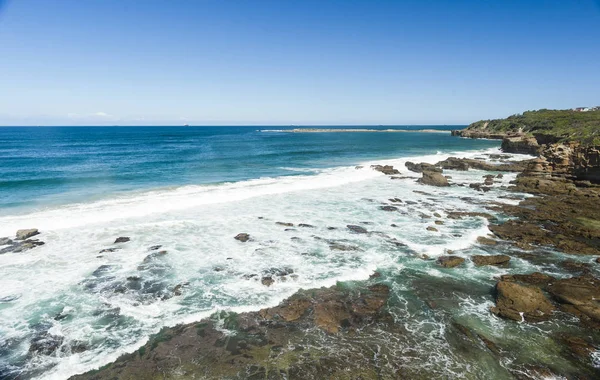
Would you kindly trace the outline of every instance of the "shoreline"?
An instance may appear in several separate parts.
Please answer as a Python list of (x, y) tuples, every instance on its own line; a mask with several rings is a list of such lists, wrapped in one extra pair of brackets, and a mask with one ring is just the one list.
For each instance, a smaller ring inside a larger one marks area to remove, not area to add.
[[(331, 358), (327, 364), (316, 362), (315, 352), (294, 349), (289, 340), (302, 340), (295, 331), (299, 329), (311, 339), (324, 339), (334, 346), (339, 345), (339, 339), (348, 339), (359, 331), (366, 336), (374, 326), (394, 336), (403, 336), (387, 311), (389, 287), (380, 280), (381, 274), (375, 272), (369, 280), (342, 284), (329, 288), (301, 290), (275, 307), (244, 313), (224, 313), (193, 323), (163, 329), (138, 351), (123, 356), (115, 362), (95, 371), (71, 377), (75, 379), (99, 379), (109, 376), (149, 376), (161, 368), (188, 376), (201, 371), (211, 378), (276, 378), (273, 371), (288, 378), (318, 378), (326, 373), (341, 376), (343, 369), (360, 364), (354, 370), (366, 378), (380, 376), (373, 365), (361, 361), (360, 356), (343, 361)], [(586, 200), (593, 194), (598, 195), (598, 189), (591, 187), (581, 188), (582, 196), (569, 194), (573, 184), (559, 181), (549, 184), (540, 191), (538, 178), (532, 188), (530, 179), (541, 174), (531, 172), (537, 162), (532, 161), (517, 169), (522, 173), (515, 183), (516, 190), (545, 196), (525, 199), (518, 206), (489, 204), (490, 210), (520, 217), (516, 223), (491, 224), (487, 227), (497, 235), (491, 239), (483, 237), (479, 242), (484, 245), (511, 244), (524, 251), (535, 249), (539, 245), (556, 243), (550, 240), (539, 240), (548, 233), (534, 223), (518, 222), (524, 218), (535, 220), (535, 211), (527, 212), (533, 203), (539, 207), (545, 218), (550, 209), (568, 213), (582, 205), (569, 206), (561, 196), (583, 201), (593, 215), (598, 202)], [(515, 309), (505, 306), (504, 298), (520, 303), (519, 291), (550, 292), (555, 298), (548, 302), (546, 298), (538, 298), (539, 303), (551, 310), (556, 307), (579, 318), (585, 332), (589, 328), (596, 332), (599, 321), (594, 318), (598, 306), (589, 305), (582, 309), (561, 300), (560, 291), (546, 286), (556, 279), (540, 280), (532, 274), (503, 276), (496, 284), (497, 291), (496, 306), (490, 311), (510, 323), (518, 323), (523, 317), (526, 323), (534, 323), (552, 318), (548, 312), (540, 312), (539, 305), (520, 306)], [(464, 325), (453, 325), (456, 334), (468, 337), (473, 345), (482, 344), (496, 356), (501, 357), (500, 342), (496, 342)], [(567, 337), (563, 344), (573, 352), (577, 360), (584, 360), (600, 340), (591, 341), (577, 337)], [(569, 374), (569, 370), (549, 365), (537, 366), (532, 363), (521, 370), (531, 375), (546, 376)], [(590, 272), (590, 264), (567, 261), (560, 261), (575, 281), (583, 281)], [(443, 169), (465, 170), (461, 166), (485, 170), (490, 168), (477, 160), (450, 159), (441, 165)], [(450, 268), (463, 265), (464, 259), (459, 260), (450, 253), (432, 265)], [(525, 260), (539, 260), (539, 258), (515, 253), (514, 257)], [(374, 168), (393, 177), (393, 167)], [(580, 369), (589, 375), (595, 373), (589, 363)], [(211, 360), (191, 362), (184, 359), (198, 356)], [(577, 236), (582, 230), (574, 230), (570, 241), (577, 243)], [(271, 353), (264, 359), (257, 359), (265, 349)], [(504, 291), (504, 286), (515, 287), (517, 292)], [(592, 247), (586, 257), (600, 253)], [(494, 259), (504, 255), (484, 256), (482, 260)], [(481, 265), (505, 265), (489, 261)], [(285, 369), (274, 363), (290, 363)], [(169, 359), (173, 352), (177, 352), (177, 360)], [(366, 349), (356, 342), (356, 351)], [(421, 164), (421, 172), (428, 172), (427, 167)], [(484, 183), (476, 191), (486, 191)], [(225, 334), (220, 326), (234, 333)], [(551, 201), (561, 202), (562, 209)], [(560, 224), (560, 214), (558, 219), (552, 222)], [(575, 244), (575, 250), (581, 249), (580, 245)], [(238, 361), (232, 365), (229, 360)], [(590, 313), (589, 306), (595, 311)]]

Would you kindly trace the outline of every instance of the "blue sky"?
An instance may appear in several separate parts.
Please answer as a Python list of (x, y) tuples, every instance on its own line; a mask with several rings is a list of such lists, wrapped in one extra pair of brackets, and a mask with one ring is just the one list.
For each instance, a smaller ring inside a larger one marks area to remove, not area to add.
[(504, 117), (527, 109), (568, 107), (600, 105), (600, 0), (369, 0), (319, 1), (258, 0), (254, 1), (170, 0), (0, 0), (0, 125), (159, 125), (382, 124), (462, 124), (485, 118)]

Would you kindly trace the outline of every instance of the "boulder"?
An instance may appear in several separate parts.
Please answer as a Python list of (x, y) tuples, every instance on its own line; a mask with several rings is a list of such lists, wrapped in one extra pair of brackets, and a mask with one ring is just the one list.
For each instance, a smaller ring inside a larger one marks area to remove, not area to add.
[(285, 222), (276, 222), (277, 226), (278, 225), (289, 227), (293, 227), (294, 225), (293, 223)]
[(379, 209), (385, 211), (393, 212), (394, 211), (398, 211), (398, 208), (394, 206), (386, 205), (384, 206), (380, 206)]
[(379, 165), (372, 165), (371, 168), (376, 171), (378, 171), (384, 174), (389, 175), (396, 175), (401, 173), (391, 165), (383, 165), (385, 166)]
[(422, 178), (419, 179), (418, 182), (425, 185), (435, 186), (439, 187), (443, 187), (450, 186), (447, 179), (440, 173), (436, 172), (430, 172), (426, 171), (422, 173)]
[(431, 164), (425, 163), (421, 163), (417, 164), (409, 161), (405, 163), (405, 165), (409, 171), (413, 171), (411, 172), (421, 173), (425, 171), (430, 171), (435, 172), (442, 173), (442, 169), (438, 168)]
[(497, 294), (495, 307), (490, 308), (491, 312), (501, 317), (517, 321), (538, 322), (548, 320), (555, 308), (538, 287), (522, 285), (515, 282), (501, 281), (496, 284), (496, 290)]
[(457, 256), (440, 256), (437, 261), (441, 266), (448, 268), (452, 268), (457, 266), (463, 263), (465, 260), (464, 258)]
[(471, 261), (477, 266), (491, 265), (502, 266), (508, 265), (508, 263), (510, 260), (510, 256), (504, 255), (494, 255), (490, 256), (482, 255), (475, 255), (471, 257)]
[(31, 237), (39, 234), (39, 233), (38, 229), (21, 229), (16, 232), (16, 240), (25, 240)]
[(242, 242), (247, 242), (249, 239), (250, 241), (250, 235), (246, 233), (239, 233), (233, 238), (235, 239)]
[(432, 226), (428, 226), (426, 229), (428, 230), (426, 231), (437, 232), (438, 232), (438, 229)]
[(115, 240), (114, 244), (118, 243), (122, 243), (129, 242), (130, 240), (130, 238), (128, 237), (119, 237)]

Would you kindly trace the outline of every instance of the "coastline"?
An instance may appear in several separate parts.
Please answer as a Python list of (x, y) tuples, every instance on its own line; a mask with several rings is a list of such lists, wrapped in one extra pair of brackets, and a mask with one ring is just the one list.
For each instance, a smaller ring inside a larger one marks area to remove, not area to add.
[[(402, 373), (405, 378), (428, 376), (424, 371), (404, 367), (401, 362), (387, 369), (386, 364), (364, 360), (373, 338), (384, 331), (387, 340), (411, 339), (394, 321), (398, 317), (391, 314), (389, 294), (390, 278), (374, 272), (370, 280), (339, 284), (334, 287), (299, 291), (275, 307), (247, 313), (221, 313), (198, 322), (164, 329), (136, 352), (126, 355), (97, 371), (92, 371), (72, 379), (100, 379), (112, 376), (122, 378), (151, 377), (159, 371), (161, 376), (186, 378), (202, 372), (208, 378), (321, 378), (326, 375), (335, 378), (375, 378)], [(490, 310), (508, 325), (522, 322), (535, 324), (552, 319), (577, 318), (584, 333), (559, 334), (557, 338), (569, 359), (567, 367), (548, 363), (525, 362), (513, 369), (492, 365), (503, 376), (519, 378), (519, 373), (526, 373), (523, 378), (579, 374), (590, 378), (598, 374), (593, 361), (598, 341), (599, 307), (576, 292), (567, 297), (563, 294), (573, 280), (587, 291), (597, 292), (595, 255), (600, 255), (590, 220), (598, 211), (600, 189), (596, 186), (559, 176), (556, 167), (544, 168), (537, 158), (514, 170), (522, 172), (514, 183), (516, 191), (531, 193), (538, 196), (522, 201), (518, 206), (490, 203), (487, 207), (492, 211), (517, 216), (516, 220), (491, 223), (489, 229), (496, 235), (479, 239), (480, 244), (492, 248), (511, 245), (516, 248), (510, 258), (538, 263), (549, 259), (536, 252), (546, 246), (553, 246), (569, 254), (586, 254), (586, 261), (565, 259), (550, 261), (572, 277), (553, 278), (554, 272), (540, 275), (525, 273), (495, 279), (495, 306)], [(451, 320), (447, 326), (454, 339), (463, 339), (467, 346), (479, 346), (499, 363), (506, 354), (506, 343), (494, 339), (475, 328)], [(450, 159), (436, 165), (443, 170), (491, 169), (485, 163), (474, 160)], [(450, 254), (430, 262), (433, 268), (462, 266), (465, 261)], [(340, 350), (345, 340), (354, 340), (355, 353), (344, 360), (331, 355), (331, 349)], [(578, 229), (563, 217), (580, 208), (588, 211)], [(443, 296), (448, 283), (435, 278), (420, 279), (422, 285), (439, 283), (436, 291)], [(484, 256), (483, 265), (507, 265), (506, 257)], [(548, 227), (561, 235), (559, 240), (546, 239)], [(393, 168), (374, 168), (393, 178)], [(434, 312), (441, 299), (426, 302)], [(432, 173), (425, 164), (413, 169), (425, 173)], [(528, 303), (521, 298), (532, 295), (535, 301)], [(364, 345), (353, 339), (365, 335)], [(586, 233), (590, 240), (582, 242), (579, 236)], [(486, 191), (484, 183), (473, 191)], [(383, 344), (381, 349), (387, 352), (390, 348)], [(393, 201), (388, 207), (399, 207)], [(319, 341), (319, 349), (313, 349)]]

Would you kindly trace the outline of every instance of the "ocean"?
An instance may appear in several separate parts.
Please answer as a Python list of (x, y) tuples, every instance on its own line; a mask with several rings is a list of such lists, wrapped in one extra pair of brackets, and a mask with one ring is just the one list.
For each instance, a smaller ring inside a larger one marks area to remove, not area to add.
[[(531, 335), (531, 339), (519, 339), (520, 355), (535, 355), (540, 327), (517, 327), (501, 323), (486, 310), (494, 303), (489, 290), (500, 274), (533, 272), (538, 268), (526, 260), (512, 260), (511, 268), (475, 267), (470, 263), (458, 271), (443, 270), (423, 258), (433, 259), (450, 251), (466, 256), (487, 251), (475, 241), (488, 233), (486, 218), (445, 219), (451, 211), (492, 212), (485, 208), (487, 202), (518, 203), (519, 196), (503, 198), (516, 173), (505, 173), (488, 192), (476, 192), (467, 184), (482, 181), (483, 171), (445, 171), (458, 186), (439, 188), (417, 184), (420, 174), (406, 170), (406, 161), (435, 163), (451, 156), (481, 158), (495, 163), (500, 141), (464, 139), (450, 136), (449, 130), (458, 127), (360, 127), (385, 129), (392, 128), (414, 130), (404, 133), (289, 133), (290, 127), (92, 127), (0, 128), (0, 237), (13, 237), (18, 228), (38, 228), (44, 245), (24, 252), (0, 254), (0, 379), (32, 378), (61, 379), (96, 368), (138, 348), (162, 327), (199, 320), (220, 310), (247, 311), (272, 306), (301, 289), (331, 286), (340, 281), (366, 280), (376, 269), (393, 288), (391, 312), (411, 331), (412, 366), (424, 365), (433, 377), (499, 371), (490, 361), (456, 354), (443, 329), (449, 315), (475, 325), (500, 339)], [(466, 295), (459, 291), (444, 313), (429, 313), (416, 306), (418, 296), (413, 286), (415, 280), (451, 278), (464, 282), (474, 292)], [(55, 349), (43, 355), (30, 351), (31, 342), (42, 337), (57, 340)], [(390, 164), (401, 171), (397, 180), (369, 168), (374, 164)], [(380, 209), (392, 197), (403, 201), (397, 212)], [(346, 225), (360, 225), (371, 233), (350, 235)], [(265, 275), (286, 272), (285, 276), (272, 275), (274, 282), (267, 287), (261, 280)], [(331, 250), (331, 242), (354, 247), (350, 251)], [(251, 240), (243, 243), (233, 238), (240, 233), (249, 233)], [(449, 133), (427, 133), (413, 131), (421, 128), (445, 130)], [(117, 237), (130, 237), (130, 242), (114, 244)], [(506, 155), (503, 159), (518, 160), (528, 156)]]

